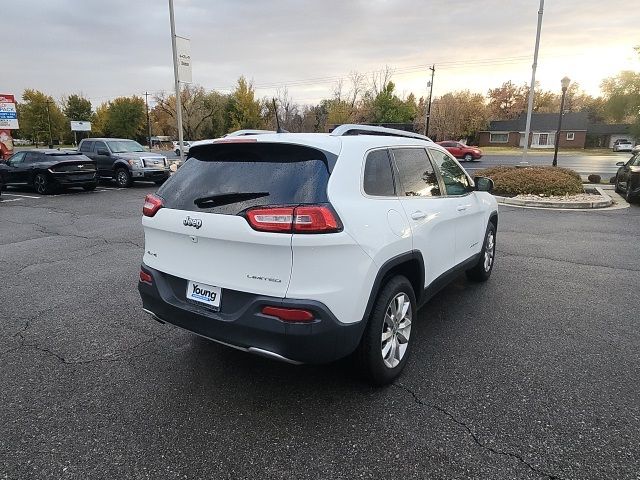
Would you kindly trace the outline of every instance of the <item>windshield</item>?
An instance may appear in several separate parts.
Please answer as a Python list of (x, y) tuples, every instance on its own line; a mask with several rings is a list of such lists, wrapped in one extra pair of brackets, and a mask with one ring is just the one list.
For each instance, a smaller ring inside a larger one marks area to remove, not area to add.
[(139, 152), (143, 152), (145, 151), (142, 145), (137, 142), (130, 140), (125, 140), (121, 141), (111, 141), (107, 142), (110, 149), (112, 153), (118, 153)]

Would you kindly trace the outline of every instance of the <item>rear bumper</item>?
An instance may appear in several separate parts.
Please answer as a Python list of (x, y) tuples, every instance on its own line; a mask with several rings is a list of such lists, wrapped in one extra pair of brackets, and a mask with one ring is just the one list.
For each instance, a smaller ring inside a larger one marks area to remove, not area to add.
[[(187, 281), (142, 265), (142, 269), (153, 277), (153, 285), (139, 282), (138, 287), (145, 311), (160, 321), (170, 323), (199, 335), (235, 348), (292, 363), (309, 363), (314, 364), (327, 363), (343, 357), (353, 352), (359, 343), (364, 327), (364, 321), (348, 325), (339, 322), (328, 308), (320, 302), (279, 298), (229, 290), (223, 290), (220, 311), (216, 312), (186, 300)], [(289, 308), (302, 308), (313, 312), (315, 319), (309, 323), (289, 323), (261, 313), (263, 307), (268, 305)]]
[(97, 185), (98, 179), (97, 174), (75, 174), (57, 173), (55, 174), (50, 174), (50, 176), (52, 183), (60, 187), (74, 187), (93, 186)]

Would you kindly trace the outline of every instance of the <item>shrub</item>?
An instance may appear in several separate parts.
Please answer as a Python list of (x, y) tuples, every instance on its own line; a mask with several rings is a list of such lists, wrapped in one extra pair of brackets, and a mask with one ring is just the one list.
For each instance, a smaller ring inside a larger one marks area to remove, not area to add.
[(519, 168), (515, 167), (500, 166), (484, 169), (475, 174), (491, 178), (494, 182), (494, 194), (508, 196), (515, 196), (520, 194), (549, 195), (560, 196), (570, 194), (578, 194), (584, 192), (580, 175), (575, 171), (559, 167), (545, 166), (536, 166)]
[(599, 184), (601, 181), (601, 176), (600, 176), (596, 174), (592, 174), (588, 176), (588, 181), (591, 183), (595, 183)]

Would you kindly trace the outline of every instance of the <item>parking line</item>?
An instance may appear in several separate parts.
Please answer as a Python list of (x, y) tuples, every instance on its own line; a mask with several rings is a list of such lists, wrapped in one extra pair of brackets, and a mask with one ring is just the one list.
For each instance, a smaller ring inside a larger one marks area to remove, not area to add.
[(18, 198), (14, 199), (10, 199), (4, 200), (0, 200), (0, 203), (11, 202), (16, 201), (20, 201), (21, 199), (22, 198)]
[(2, 195), (11, 196), (26, 198), (38, 199), (42, 197), (36, 196), (23, 195), (17, 194), (13, 194), (5, 193)]

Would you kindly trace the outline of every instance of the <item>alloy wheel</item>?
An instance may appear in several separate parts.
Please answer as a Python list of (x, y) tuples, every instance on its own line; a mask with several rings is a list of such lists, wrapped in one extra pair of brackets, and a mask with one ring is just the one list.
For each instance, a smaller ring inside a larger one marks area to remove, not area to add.
[(381, 342), (381, 353), (385, 366), (389, 368), (395, 368), (401, 361), (406, 353), (411, 332), (412, 314), (411, 302), (409, 296), (403, 292), (399, 292), (391, 301), (387, 307), (382, 327)]
[(37, 193), (42, 194), (46, 193), (46, 179), (43, 175), (39, 174), (34, 179), (34, 185)]
[(491, 269), (493, 264), (495, 253), (495, 240), (493, 231), (488, 233), (487, 239), (486, 246), (484, 254), (484, 266), (485, 272), (489, 272)]

